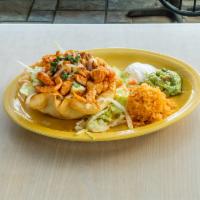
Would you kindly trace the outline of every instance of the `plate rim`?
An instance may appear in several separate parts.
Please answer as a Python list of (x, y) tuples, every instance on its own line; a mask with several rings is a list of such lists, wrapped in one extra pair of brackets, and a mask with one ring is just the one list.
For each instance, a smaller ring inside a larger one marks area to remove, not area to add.
[[(9, 101), (7, 101), (9, 94), (9, 89), (12, 87), (13, 83), (17, 81), (20, 75), (18, 75), (11, 81), (10, 81), (5, 90), (3, 96), (3, 105), (4, 109), (8, 115), (15, 123), (24, 128), (34, 133), (48, 137), (65, 140), (72, 141), (87, 142), (110, 141), (126, 139), (132, 138), (149, 134), (153, 132), (155, 132), (175, 123), (188, 115), (197, 107), (200, 102), (200, 90), (197, 94), (199, 98), (197, 98), (193, 99), (193, 103), (189, 105), (189, 107), (179, 115), (177, 116), (173, 119), (169, 121), (159, 121), (159, 126), (157, 127), (154, 126), (148, 130), (144, 132), (134, 133), (134, 130), (127, 130), (127, 134), (121, 134), (119, 133), (122, 132), (126, 132), (124, 131), (110, 131), (109, 133), (117, 132), (120, 134), (116, 134), (114, 136), (110, 136), (101, 138), (93, 138), (89, 136), (87, 137), (74, 136), (70, 136), (66, 135), (63, 137), (59, 135), (56, 136), (56, 132), (65, 133), (70, 133), (70, 131), (66, 131), (58, 130), (43, 126), (44, 125), (38, 124), (36, 125), (42, 128), (42, 130), (38, 129), (34, 126), (29, 125), (19, 120), (17, 115), (10, 106)], [(200, 75), (198, 71), (189, 64), (184, 61), (181, 60), (171, 56), (152, 51), (141, 49), (128, 48), (120, 47), (112, 47), (108, 48), (98, 48), (82, 50), (83, 51), (109, 51), (113, 50), (114, 51), (136, 51), (142, 53), (150, 54), (156, 56), (172, 60), (180, 64), (180, 63), (184, 65), (184, 69), (187, 65), (188, 71), (189, 71), (196, 75), (195, 76), (196, 82), (197, 80), (200, 85)], [(32, 123), (26, 119), (22, 118), (29, 123)]]

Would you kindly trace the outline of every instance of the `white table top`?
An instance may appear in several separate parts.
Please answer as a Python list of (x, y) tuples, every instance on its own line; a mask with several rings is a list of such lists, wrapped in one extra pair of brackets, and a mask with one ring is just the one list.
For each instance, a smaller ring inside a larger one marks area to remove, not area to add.
[[(60, 200), (65, 199), (74, 200), (78, 199), (85, 200), (130, 200), (134, 199), (141, 200), (186, 200), (190, 199), (195, 200), (200, 199), (200, 107), (189, 116), (181, 121), (159, 132), (142, 137), (123, 141), (100, 143), (79, 143), (56, 140), (37, 135), (21, 128), (12, 122), (4, 112), (1, 105), (0, 113), (0, 200)], [(15, 60), (20, 60), (29, 65), (43, 55), (56, 49), (53, 41), (58, 41), (65, 49), (85, 49), (103, 47), (123, 47), (138, 48), (155, 51), (173, 56), (184, 60), (200, 70), (200, 25), (194, 24), (182, 24), (156, 25), (151, 24), (147, 25), (0, 25), (0, 82), (0, 94), (2, 102), (3, 91), (9, 81), (22, 71)]]

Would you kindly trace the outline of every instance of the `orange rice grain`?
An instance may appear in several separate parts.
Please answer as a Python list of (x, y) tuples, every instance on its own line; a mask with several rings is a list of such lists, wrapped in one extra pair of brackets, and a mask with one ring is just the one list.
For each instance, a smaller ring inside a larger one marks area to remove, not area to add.
[(132, 119), (134, 127), (145, 125), (148, 124), (164, 119), (175, 111), (176, 105), (174, 101), (166, 97), (165, 93), (164, 93), (158, 88), (152, 87), (145, 83), (143, 83), (143, 84), (135, 86), (131, 89), (131, 93), (128, 98), (127, 105), (127, 110)]

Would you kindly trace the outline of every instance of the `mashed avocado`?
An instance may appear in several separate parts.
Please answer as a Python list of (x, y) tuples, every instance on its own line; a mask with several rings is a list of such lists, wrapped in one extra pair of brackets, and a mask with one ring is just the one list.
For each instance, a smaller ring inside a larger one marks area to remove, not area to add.
[(182, 90), (182, 81), (180, 76), (176, 72), (169, 70), (165, 69), (161, 69), (153, 73), (147, 75), (146, 78), (145, 82), (150, 85), (153, 86), (158, 86), (161, 90), (162, 91), (168, 96), (174, 96), (180, 94)]

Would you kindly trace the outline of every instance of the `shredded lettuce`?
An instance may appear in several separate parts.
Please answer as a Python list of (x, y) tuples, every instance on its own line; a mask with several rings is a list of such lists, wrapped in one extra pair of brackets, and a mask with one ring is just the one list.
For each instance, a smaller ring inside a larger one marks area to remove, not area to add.
[(87, 130), (94, 132), (101, 132), (105, 131), (109, 129), (108, 123), (102, 119), (97, 119), (99, 120), (92, 121), (87, 124)]
[(129, 94), (129, 91), (125, 85), (122, 86), (116, 89), (115, 99), (121, 104), (124, 106), (126, 105)]
[(123, 71), (116, 67), (112, 67), (112, 69), (115, 73), (122, 81), (122, 82), (126, 84), (128, 82), (129, 78), (129, 74), (125, 71)]
[(21, 87), (19, 91), (21, 94), (26, 96), (27, 97), (35, 93), (35, 89), (32, 84), (31, 82), (27, 82), (25, 83), (21, 86)]
[(30, 77), (30, 81), (29, 82), (25, 82), (21, 87), (19, 91), (21, 94), (27, 97), (34, 94), (36, 92), (34, 86), (42, 84), (41, 83), (37, 78), (37, 74), (38, 72), (42, 72), (43, 71), (43, 67), (37, 67), (31, 68), (33, 67), (27, 67), (26, 71), (27, 71)]
[(72, 85), (71, 91), (74, 92), (84, 92), (85, 91), (85, 87), (78, 83), (74, 81)]
[(37, 67), (31, 68), (31, 67), (27, 69), (27, 71), (30, 75), (33, 86), (40, 85), (41, 83), (37, 78), (37, 76), (38, 72), (42, 72), (43, 71), (43, 67), (39, 67), (35, 66)]
[(75, 130), (79, 132), (80, 131), (84, 130), (86, 126), (86, 120), (82, 119), (78, 121), (75, 126)]
[(117, 76), (121, 78), (123, 72), (118, 68), (116, 67), (112, 67), (112, 69), (115, 73)]
[(80, 131), (81, 129), (85, 129), (92, 132), (102, 132), (107, 130), (111, 127), (112, 127), (116, 126), (125, 122), (125, 116), (122, 110), (117, 107), (113, 104), (111, 102), (108, 107), (96, 114), (91, 116), (91, 117), (83, 122), (82, 120), (78, 122), (77, 123), (75, 129), (76, 131)]

